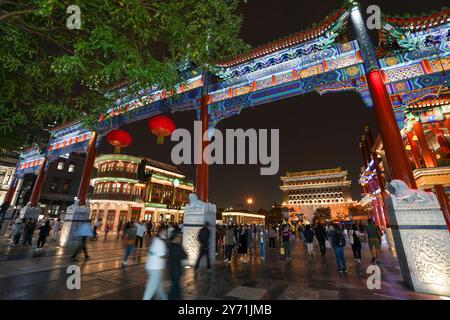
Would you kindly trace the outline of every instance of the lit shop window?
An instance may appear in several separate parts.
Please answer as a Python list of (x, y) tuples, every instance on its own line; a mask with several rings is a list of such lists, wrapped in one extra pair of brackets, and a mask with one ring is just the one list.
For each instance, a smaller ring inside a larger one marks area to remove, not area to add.
[(103, 187), (103, 191), (106, 193), (109, 193), (111, 183), (105, 183)]
[(69, 163), (68, 172), (70, 173), (74, 173), (75, 171), (75, 164), (71, 163), (70, 165)]
[(134, 172), (135, 167), (133, 163), (132, 165), (131, 163), (127, 165), (127, 172), (131, 172), (130, 173)]
[(112, 192), (115, 193), (119, 193), (120, 191), (121, 184), (119, 183), (113, 183), (112, 188)]
[(113, 171), (114, 169), (115, 163), (113, 162), (112, 162), (108, 163), (107, 171), (108, 170), (109, 171)]
[(129, 194), (131, 192), (131, 188), (130, 184), (124, 184), (123, 187), (123, 193), (125, 194)]
[(118, 162), (116, 166), (117, 170), (118, 171), (122, 171), (124, 170), (124, 166), (125, 166), (123, 162)]
[(58, 162), (57, 166), (57, 170), (62, 171), (64, 170), (64, 162)]

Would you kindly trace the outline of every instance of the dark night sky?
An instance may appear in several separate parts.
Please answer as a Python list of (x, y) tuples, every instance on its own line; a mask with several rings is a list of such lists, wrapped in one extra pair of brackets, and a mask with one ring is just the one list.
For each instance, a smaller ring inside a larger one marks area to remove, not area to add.
[[(255, 201), (253, 209), (264, 208), (268, 209), (275, 202), (281, 202), (281, 192), (279, 188), (280, 176), (287, 172), (331, 168), (339, 166), (349, 171), (349, 177), (352, 181), (352, 194), (354, 199), (360, 200), (360, 191), (357, 181), (362, 159), (357, 145), (364, 126), (368, 124), (376, 135), (377, 131), (373, 110), (366, 108), (363, 102), (356, 93), (347, 92), (320, 96), (316, 93), (291, 98), (245, 110), (239, 115), (222, 121), (216, 128), (223, 130), (227, 128), (253, 128), (280, 128), (280, 168), (277, 176), (259, 176), (259, 165), (210, 165), (210, 201), (221, 207), (235, 206), (244, 202), (245, 197), (252, 196)], [(248, 0), (241, 7), (244, 18), (242, 37), (251, 45), (255, 47), (310, 27), (312, 23), (319, 21), (340, 5), (341, 0), (322, 0), (318, 1), (294, 0)], [(146, 120), (123, 127), (133, 135), (133, 143), (124, 153), (147, 156), (171, 164), (170, 151), (175, 143), (166, 138), (165, 145), (157, 145), (155, 136), (149, 132)], [(360, 1), (364, 7), (371, 4), (378, 4), (385, 13), (394, 14), (430, 12), (449, 4), (447, 0), (380, 0)], [(173, 118), (177, 126), (192, 130), (195, 112), (182, 112), (173, 114)], [(178, 167), (193, 181), (195, 178), (195, 165), (182, 165)], [(99, 152), (104, 153), (112, 152), (112, 147), (103, 139)]]

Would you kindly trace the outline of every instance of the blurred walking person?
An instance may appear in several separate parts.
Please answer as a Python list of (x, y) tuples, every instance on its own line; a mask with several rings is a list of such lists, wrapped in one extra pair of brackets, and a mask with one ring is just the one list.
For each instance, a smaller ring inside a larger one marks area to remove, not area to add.
[(152, 299), (155, 294), (162, 300), (167, 300), (167, 295), (163, 287), (163, 271), (165, 267), (165, 260), (167, 252), (165, 240), (167, 236), (166, 230), (162, 228), (159, 228), (155, 237), (152, 242), (151, 246), (149, 250), (148, 258), (145, 266), (148, 276), (146, 287), (143, 298), (143, 300), (148, 300)]
[(23, 241), (22, 245), (32, 246), (32, 240), (34, 232), (36, 228), (36, 224), (34, 220), (31, 218), (29, 218), (26, 223), (25, 225), (24, 232)]
[(260, 257), (261, 261), (265, 262), (265, 255), (266, 237), (266, 231), (264, 225), (261, 225), (259, 228), (259, 237), (258, 241), (259, 245), (259, 249)]
[(137, 229), (135, 224), (133, 222), (129, 222), (125, 227), (124, 234), (125, 232), (126, 239), (126, 243), (125, 254), (122, 262), (122, 266), (127, 266), (128, 264), (128, 258), (132, 252), (133, 252), (136, 240), (136, 233)]
[(290, 246), (290, 230), (285, 226), (284, 226), (281, 233), (281, 239), (283, 243), (284, 252), (286, 257), (286, 261), (288, 262), (292, 260)]
[(358, 263), (361, 263), (361, 249), (362, 247), (361, 242), (361, 238), (362, 234), (358, 231), (357, 227), (354, 223), (351, 230), (349, 234), (349, 241), (351, 245), (354, 257)]
[(71, 261), (77, 261), (77, 257), (80, 251), (84, 250), (85, 259), (89, 259), (90, 257), (88, 254), (86, 244), (87, 239), (92, 236), (92, 231), (91, 224), (88, 222), (83, 222), (78, 228), (78, 229), (75, 234), (80, 237), (80, 241), (79, 244), (77, 248), (71, 257)]
[(228, 225), (228, 227), (225, 233), (225, 250), (224, 261), (229, 263), (230, 264), (231, 263), (233, 248), (235, 244), (235, 238), (234, 231), (232, 225)]
[(319, 248), (322, 256), (324, 256), (326, 253), (326, 243), (325, 243), (328, 239), (327, 233), (325, 227), (319, 222), (317, 225), (315, 232), (316, 239), (318, 240)]
[(24, 230), (26, 220), (24, 219), (17, 218), (12, 228), (13, 241), (12, 244), (13, 247), (19, 244), (19, 241), (22, 234)]
[(202, 257), (206, 255), (208, 272), (211, 272), (210, 260), (209, 251), (209, 241), (210, 237), (209, 222), (205, 222), (203, 227), (200, 230), (198, 235), (198, 239), (200, 243), (200, 250), (198, 258), (195, 267), (195, 271), (197, 271)]
[(338, 269), (336, 270), (340, 273), (344, 272), (345, 273), (347, 272), (346, 267), (346, 261), (345, 257), (344, 250), (346, 243), (345, 237), (340, 225), (337, 224), (331, 232), (332, 245), (335, 252), (336, 260)]
[(142, 248), (143, 242), (144, 234), (146, 230), (143, 220), (142, 223), (137, 222), (135, 223), (136, 229), (136, 234), (135, 247), (138, 248), (138, 244), (139, 244), (139, 248)]
[(304, 236), (307, 248), (308, 254), (308, 255), (313, 256), (313, 247), (314, 237), (314, 233), (311, 229), (311, 226), (307, 224), (306, 229), (304, 232)]
[(45, 224), (38, 229), (40, 229), (39, 236), (37, 243), (37, 248), (41, 248), (42, 249), (51, 230), (50, 224), (50, 220), (46, 220)]
[(242, 226), (240, 232), (239, 230), (238, 249), (238, 254), (242, 255), (242, 261), (245, 263), (247, 263), (247, 249), (248, 251), (247, 245), (248, 243), (247, 238), (247, 234), (245, 226)]
[(274, 249), (275, 247), (275, 240), (276, 234), (274, 229), (272, 225), (271, 227), (270, 225), (268, 234), (269, 238), (269, 248), (270, 248)]
[(55, 222), (53, 228), (53, 235), (52, 239), (53, 241), (57, 241), (58, 240), (59, 232), (61, 228), (61, 220), (59, 217)]
[(171, 286), (170, 291), (168, 296), (169, 300), (181, 300), (180, 279), (183, 271), (182, 264), (182, 260), (187, 259), (187, 254), (180, 243), (181, 241), (180, 233), (175, 229), (172, 234), (168, 240), (168, 250), (169, 252), (168, 257), (168, 261), (169, 277), (171, 281)]

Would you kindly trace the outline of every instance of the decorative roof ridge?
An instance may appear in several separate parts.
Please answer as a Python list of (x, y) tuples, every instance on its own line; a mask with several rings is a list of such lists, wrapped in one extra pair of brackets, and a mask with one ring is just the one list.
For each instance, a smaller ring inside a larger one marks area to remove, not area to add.
[[(309, 40), (309, 36), (318, 31), (322, 33), (332, 25), (346, 10), (345, 6), (334, 11), (316, 25), (313, 24), (310, 28), (282, 38), (272, 42), (267, 43), (253, 49), (248, 52), (235, 56), (229, 59), (224, 59), (216, 63), (217, 66), (222, 67), (230, 67), (262, 56), (268, 53), (272, 53), (274, 52), (295, 44), (299, 44)], [(314, 35), (313, 39), (317, 38), (317, 35)]]
[(61, 124), (48, 130), (51, 133), (53, 133), (59, 130), (64, 129), (79, 123), (81, 124), (81, 121), (79, 120), (73, 120)]
[(384, 19), (386, 22), (395, 23), (405, 22), (408, 21), (408, 26), (412, 22), (422, 21), (424, 20), (433, 19), (437, 17), (439, 17), (443, 15), (450, 15), (450, 8), (446, 7), (442, 7), (439, 11), (435, 10), (434, 10), (430, 13), (423, 13), (419, 16), (420, 15), (412, 15), (408, 13), (400, 15), (395, 15), (391, 16), (387, 14), (383, 13), (382, 15)]

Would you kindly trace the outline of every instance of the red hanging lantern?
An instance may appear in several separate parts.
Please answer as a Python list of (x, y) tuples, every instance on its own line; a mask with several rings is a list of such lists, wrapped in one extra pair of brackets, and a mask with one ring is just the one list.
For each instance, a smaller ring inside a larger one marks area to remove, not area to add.
[(114, 153), (120, 153), (120, 149), (126, 147), (130, 145), (132, 141), (131, 135), (126, 131), (121, 129), (117, 130), (114, 130), (108, 133), (107, 138), (108, 143), (110, 143), (113, 147), (114, 145)]
[(169, 116), (163, 115), (159, 115), (151, 118), (148, 122), (148, 126), (151, 132), (157, 136), (157, 144), (163, 144), (165, 135), (166, 136), (170, 136), (172, 133), (176, 128), (176, 127), (173, 121)]

